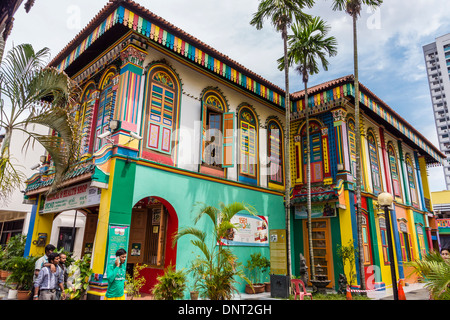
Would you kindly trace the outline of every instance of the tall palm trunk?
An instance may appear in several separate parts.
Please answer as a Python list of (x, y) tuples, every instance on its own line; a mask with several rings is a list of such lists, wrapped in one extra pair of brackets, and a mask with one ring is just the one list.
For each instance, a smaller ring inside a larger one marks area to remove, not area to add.
[(310, 264), (311, 280), (315, 280), (315, 270), (314, 255), (312, 237), (312, 225), (311, 191), (311, 157), (310, 159), (311, 153), (310, 137), (309, 124), (309, 108), (307, 86), (308, 80), (308, 76), (307, 71), (303, 71), (303, 80), (305, 88), (305, 103), (304, 101), (306, 120), (306, 128), (307, 150), (307, 169), (306, 167), (307, 175), (307, 222), (308, 234), (309, 248)]
[(364, 258), (364, 251), (362, 239), (362, 221), (361, 198), (361, 159), (360, 155), (361, 151), (361, 142), (360, 119), (359, 96), (358, 56), (357, 43), (357, 13), (353, 12), (352, 16), (353, 24), (354, 59), (354, 76), (355, 98), (355, 107), (356, 145), (356, 207), (357, 229), (359, 253), (360, 282), (361, 290), (365, 290), (366, 286), (365, 285)]
[(282, 35), (284, 48), (285, 80), (285, 125), (284, 150), (285, 157), (284, 161), (285, 177), (285, 210), (286, 232), (287, 270), (287, 276), (291, 277), (291, 257), (290, 234), (290, 192), (291, 186), (290, 163), (290, 114), (291, 110), (290, 105), (289, 82), (289, 73), (287, 43), (287, 26), (285, 22), (282, 29)]

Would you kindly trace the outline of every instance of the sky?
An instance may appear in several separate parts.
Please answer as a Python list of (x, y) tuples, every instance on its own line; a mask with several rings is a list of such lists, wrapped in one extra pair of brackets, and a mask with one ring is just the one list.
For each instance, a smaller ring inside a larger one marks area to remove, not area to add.
[[(427, 138), (432, 143), (438, 147), (437, 136), (428, 84), (422, 46), (434, 42), (437, 37), (450, 33), (450, 7), (447, 0), (384, 0), (383, 5), (376, 11), (364, 6), (358, 24), (359, 80)], [(269, 21), (265, 22), (262, 29), (258, 30), (249, 23), (257, 9), (259, 0), (169, 0), (159, 1), (135, 0), (141, 5), (278, 86), (284, 88), (284, 73), (277, 69), (277, 59), (283, 55), (283, 47), (280, 33), (277, 33)], [(6, 52), (15, 44), (30, 43), (37, 50), (48, 46), (53, 58), (77, 35), (106, 4), (108, 0), (37, 0), (28, 15), (22, 6), (15, 15), (14, 26), (6, 44)], [(323, 18), (331, 28), (330, 35), (336, 37), (338, 44), (338, 54), (331, 58), (328, 70), (310, 77), (309, 86), (314, 85), (353, 73), (353, 43), (351, 18), (343, 12), (331, 10), (333, 0), (317, 0), (314, 7), (304, 11)], [(445, 190), (445, 185), (442, 166), (428, 169), (431, 192)], [(300, 76), (292, 69), (290, 73), (290, 92), (304, 89)]]

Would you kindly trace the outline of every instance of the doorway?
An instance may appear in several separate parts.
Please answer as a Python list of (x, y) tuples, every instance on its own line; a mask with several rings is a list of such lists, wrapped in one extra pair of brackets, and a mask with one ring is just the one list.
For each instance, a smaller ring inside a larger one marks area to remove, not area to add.
[(150, 293), (152, 288), (157, 282), (156, 278), (164, 273), (165, 269), (170, 265), (175, 265), (176, 261), (176, 245), (173, 247), (171, 241), (173, 233), (178, 229), (178, 220), (174, 209), (168, 202), (161, 198), (153, 197), (147, 197), (142, 199), (133, 207), (131, 219), (128, 254), (127, 262), (129, 271), (132, 272), (134, 264), (147, 265), (140, 273), (146, 280), (145, 285), (141, 288), (141, 292), (146, 293)]
[[(331, 280), (330, 284), (326, 287), (332, 288), (334, 282), (333, 275), (333, 267), (331, 245), (329, 219), (313, 219), (311, 224), (312, 230), (312, 242), (316, 275), (321, 274), (326, 275), (328, 280)], [(311, 270), (310, 261), (310, 254), (308, 236), (308, 224), (306, 218), (303, 222), (304, 248), (304, 255), (307, 262), (308, 270)]]

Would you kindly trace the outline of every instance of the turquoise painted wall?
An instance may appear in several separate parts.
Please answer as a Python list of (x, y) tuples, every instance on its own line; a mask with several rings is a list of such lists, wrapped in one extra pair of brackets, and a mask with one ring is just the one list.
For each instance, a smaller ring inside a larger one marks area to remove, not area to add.
[[(170, 203), (175, 210), (178, 217), (179, 228), (194, 226), (193, 220), (196, 215), (194, 205), (199, 202), (218, 207), (220, 202), (227, 204), (234, 202), (243, 202), (252, 206), (256, 209), (258, 215), (268, 216), (269, 222), (269, 229), (285, 229), (283, 196), (221, 183), (202, 179), (155, 168), (137, 165), (135, 173), (133, 204), (145, 197), (152, 196), (161, 197)], [(191, 260), (199, 253), (195, 251), (189, 237), (180, 238), (177, 247), (177, 269), (189, 268)], [(233, 251), (244, 266), (253, 252), (260, 252), (269, 259), (269, 247), (233, 246)], [(212, 230), (212, 225), (206, 217), (194, 225), (200, 230)], [(244, 291), (245, 283), (241, 283), (237, 289)]]

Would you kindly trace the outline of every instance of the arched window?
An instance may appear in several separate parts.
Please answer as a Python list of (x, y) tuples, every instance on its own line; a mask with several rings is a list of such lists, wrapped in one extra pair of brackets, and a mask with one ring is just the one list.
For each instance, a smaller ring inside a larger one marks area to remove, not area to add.
[(253, 111), (248, 106), (243, 106), (239, 111), (238, 117), (239, 123), (239, 150), (240, 154), (239, 171), (239, 180), (245, 182), (254, 184), (258, 184), (258, 121)]
[[(314, 121), (311, 121), (309, 131), (310, 129), (309, 139), (310, 137), (310, 163), (311, 183), (320, 182), (324, 179), (323, 164), (322, 141), (321, 134), (321, 128), (320, 124)], [(301, 133), (303, 150), (302, 155), (303, 170), (305, 179), (305, 183), (306, 181), (307, 153), (307, 143), (306, 126), (304, 126)]]
[(91, 81), (85, 88), (81, 97), (81, 103), (77, 121), (79, 123), (80, 133), (80, 157), (89, 153), (90, 143), (91, 129), (91, 125), (95, 106), (96, 98), (96, 89), (95, 84)]
[(402, 253), (403, 261), (411, 261), (412, 259), (412, 253), (413, 253), (411, 249), (412, 248), (408, 231), (407, 223), (404, 221), (400, 221), (398, 225), (399, 229), (399, 234), (401, 251)]
[[(151, 67), (148, 72), (147, 87), (147, 101), (145, 111), (143, 128), (144, 144), (144, 149), (151, 151), (144, 156), (154, 160), (156, 156), (155, 151), (160, 154), (171, 155), (173, 150), (174, 144), (172, 134), (178, 128), (178, 124), (180, 100), (179, 94), (180, 86), (177, 78), (174, 73), (163, 65), (158, 64)], [(165, 156), (163, 162), (167, 164), (173, 164), (170, 157)]]
[(408, 176), (409, 190), (411, 198), (411, 202), (414, 207), (418, 207), (418, 198), (415, 179), (414, 168), (412, 160), (410, 156), (406, 155), (405, 159), (407, 175)]
[(380, 233), (381, 237), (382, 249), (384, 264), (387, 265), (389, 264), (388, 245), (388, 238), (386, 224), (386, 219), (383, 217), (379, 217), (379, 225)]
[(348, 133), (348, 140), (349, 148), (350, 162), (351, 172), (354, 179), (356, 180), (356, 137), (355, 124), (354, 120), (351, 118), (347, 121)]
[(224, 168), (233, 166), (233, 151), (234, 137), (233, 133), (234, 125), (234, 114), (229, 112), (224, 98), (216, 89), (206, 89), (202, 96), (202, 125), (203, 129), (202, 142), (202, 160), (204, 164), (218, 168)]
[(387, 147), (387, 151), (389, 159), (389, 164), (393, 189), (394, 196), (402, 198), (401, 197), (401, 187), (397, 162), (397, 158), (395, 150), (393, 146), (389, 143)]
[(369, 154), (370, 166), (372, 181), (373, 190), (374, 194), (379, 194), (382, 190), (381, 178), (378, 157), (378, 149), (376, 140), (374, 135), (372, 131), (369, 131), (367, 135), (368, 150)]
[(269, 168), (269, 182), (283, 185), (283, 133), (280, 124), (275, 120), (273, 119), (268, 122), (267, 129), (267, 144), (268, 148)]
[(371, 263), (371, 254), (369, 236), (369, 228), (367, 221), (367, 217), (365, 213), (363, 213), (362, 218), (362, 236), (363, 246), (364, 264), (366, 265), (370, 265)]
[[(310, 120), (309, 125), (310, 153), (310, 163), (311, 183), (322, 182), (329, 185), (332, 181), (330, 169), (330, 165), (328, 139), (328, 128), (322, 124), (317, 120)], [(308, 160), (307, 155), (307, 138), (306, 125), (304, 125), (299, 128), (298, 134), (294, 136), (295, 146), (295, 161), (296, 183), (303, 184), (307, 182), (307, 177), (306, 172)]]
[(100, 149), (106, 142), (106, 140), (97, 138), (101, 134), (108, 130), (109, 123), (113, 116), (113, 111), (115, 100), (115, 91), (113, 91), (113, 79), (116, 75), (116, 70), (113, 66), (105, 72), (100, 83), (100, 95), (95, 125), (95, 129), (94, 152)]

